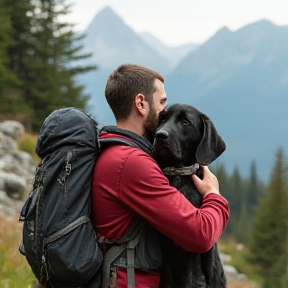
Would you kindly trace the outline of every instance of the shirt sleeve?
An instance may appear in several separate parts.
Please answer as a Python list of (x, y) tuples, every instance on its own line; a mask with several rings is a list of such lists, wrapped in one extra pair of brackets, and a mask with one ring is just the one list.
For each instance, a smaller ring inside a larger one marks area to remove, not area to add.
[(189, 251), (200, 253), (208, 251), (216, 242), (225, 228), (228, 222), (230, 214), (229, 206), (227, 200), (220, 195), (213, 193), (206, 196), (203, 200), (202, 206), (199, 209), (194, 206), (175, 188), (169, 185), (169, 181), (164, 175), (155, 161), (145, 153), (136, 149), (127, 158), (121, 170), (120, 185), (119, 184), (118, 196), (121, 201), (131, 209), (143, 217), (153, 226), (158, 230), (173, 240), (176, 244)]

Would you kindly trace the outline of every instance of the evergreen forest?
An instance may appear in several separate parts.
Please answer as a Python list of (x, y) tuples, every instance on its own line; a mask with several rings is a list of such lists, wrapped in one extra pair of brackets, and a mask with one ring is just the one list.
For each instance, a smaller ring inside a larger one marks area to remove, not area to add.
[(255, 163), (251, 164), (250, 176), (247, 178), (242, 177), (236, 167), (231, 175), (225, 171), (225, 167), (221, 165), (212, 169), (219, 181), (221, 193), (229, 202), (231, 213), (231, 217), (226, 229), (221, 237), (227, 239), (231, 238), (237, 242), (243, 244), (247, 249), (245, 256), (245, 261), (247, 265), (246, 269), (253, 270), (263, 288), (283, 287), (288, 287), (288, 184), (288, 162), (281, 147), (276, 151), (274, 165), (271, 170), (269, 183), (265, 184), (258, 178)]
[(47, 1), (39, 0), (15, 0), (12, 5), (11, 0), (0, 0), (0, 9), (1, 30), (0, 37), (0, 97), (1, 101), (0, 112), (0, 120), (9, 119), (17, 120), (25, 125), (28, 131), (38, 131), (43, 121), (53, 110), (64, 107), (71, 106), (85, 109), (89, 96), (83, 93), (83, 86), (79, 85), (74, 77), (80, 74), (96, 68), (92, 66), (78, 66), (77, 61), (88, 57), (91, 55), (81, 53), (82, 46), (78, 42), (84, 37), (73, 32), (73, 25), (62, 21), (63, 16), (69, 13), (71, 7), (62, 0), (51, 0)]

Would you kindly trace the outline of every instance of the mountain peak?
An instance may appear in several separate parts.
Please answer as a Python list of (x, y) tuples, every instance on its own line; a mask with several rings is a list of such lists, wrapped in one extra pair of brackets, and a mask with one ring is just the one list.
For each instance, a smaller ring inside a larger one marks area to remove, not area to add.
[(219, 35), (217, 36), (222, 35), (220, 36), (225, 35), (226, 35), (232, 32), (231, 31), (230, 29), (225, 26), (221, 28), (215, 33), (215, 35), (213, 36)]
[(108, 25), (109, 23), (109, 26), (113, 25), (113, 24), (117, 26), (118, 25), (124, 24), (124, 22), (114, 11), (111, 7), (107, 6), (106, 7), (102, 9), (99, 13), (97, 13), (92, 21), (88, 27), (86, 31), (87, 32), (92, 29), (92, 30), (102, 25)]
[(107, 6), (105, 7), (101, 10), (100, 11), (96, 16), (97, 17), (109, 17), (113, 16), (116, 17), (114, 16), (118, 17), (118, 16), (110, 6)]
[(246, 27), (257, 26), (265, 27), (266, 25), (266, 27), (269, 26), (275, 26), (272, 22), (266, 19), (262, 19), (260, 20), (255, 22), (247, 25)]
[(277, 29), (277, 31), (279, 27), (275, 25), (275, 24), (268, 20), (264, 19), (254, 22), (243, 27), (238, 30), (237, 32), (240, 31), (248, 31), (251, 33), (257, 33), (271, 31), (271, 29)]

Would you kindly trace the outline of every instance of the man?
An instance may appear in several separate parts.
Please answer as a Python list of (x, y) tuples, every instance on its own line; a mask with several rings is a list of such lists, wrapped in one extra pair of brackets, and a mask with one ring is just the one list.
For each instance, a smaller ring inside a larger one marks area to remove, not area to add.
[[(201, 253), (208, 251), (216, 242), (226, 226), (229, 218), (229, 209), (227, 201), (220, 195), (218, 179), (209, 171), (208, 167), (203, 167), (205, 177), (201, 181), (196, 175), (192, 176), (194, 183), (204, 197), (201, 208), (197, 209), (176, 189), (170, 186), (167, 179), (151, 156), (152, 148), (151, 141), (155, 132), (159, 113), (164, 109), (167, 99), (163, 84), (164, 78), (153, 70), (137, 65), (127, 64), (119, 67), (109, 76), (105, 90), (106, 99), (115, 116), (117, 123), (117, 127), (104, 127), (100, 137), (103, 139), (113, 137), (118, 137), (132, 141), (138, 148), (122, 145), (112, 145), (106, 148), (99, 157), (95, 166), (93, 178), (92, 205), (92, 219), (95, 229), (104, 238), (109, 240), (121, 238), (137, 219), (145, 219), (147, 223), (140, 237), (136, 252), (135, 286), (140, 288), (159, 287), (161, 262), (161, 251), (158, 240), (158, 230), (186, 250)], [(110, 287), (127, 287), (127, 268), (119, 263), (112, 269)]]

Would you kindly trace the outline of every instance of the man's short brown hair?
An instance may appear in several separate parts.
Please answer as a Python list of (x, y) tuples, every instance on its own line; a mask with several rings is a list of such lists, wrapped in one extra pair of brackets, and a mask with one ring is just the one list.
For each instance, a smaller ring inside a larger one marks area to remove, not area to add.
[(164, 78), (160, 74), (155, 71), (145, 67), (139, 65), (131, 64), (125, 64), (120, 66), (114, 71), (111, 74), (108, 78), (105, 89), (105, 96), (108, 103), (115, 116), (116, 120), (123, 120), (127, 119), (131, 111), (132, 104), (137, 94), (142, 94), (145, 96), (145, 100), (150, 104), (153, 103), (152, 100), (153, 93), (155, 92), (154, 82), (156, 78), (157, 79), (164, 83)]

